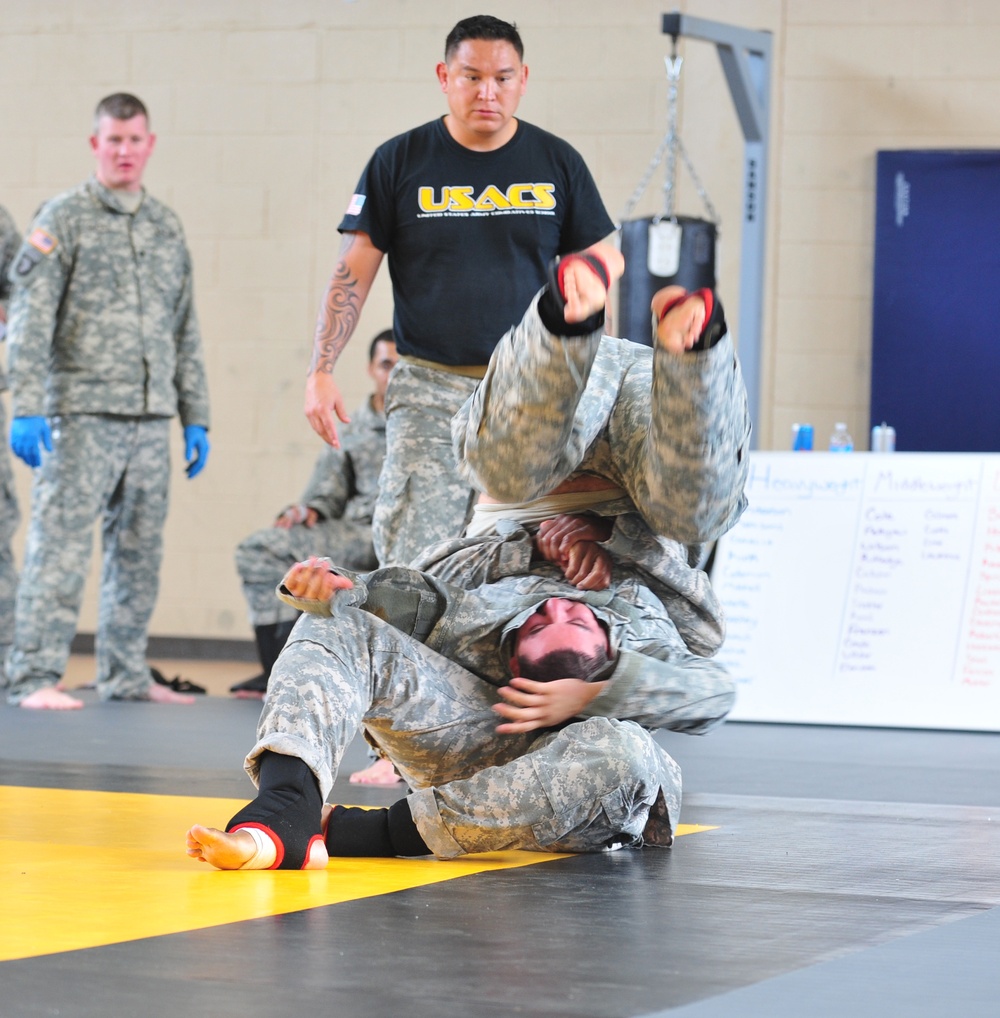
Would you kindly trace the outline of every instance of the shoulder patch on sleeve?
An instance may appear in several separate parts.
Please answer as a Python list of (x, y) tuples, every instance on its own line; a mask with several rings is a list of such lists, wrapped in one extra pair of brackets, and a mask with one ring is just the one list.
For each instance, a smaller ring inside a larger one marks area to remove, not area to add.
[(58, 245), (58, 240), (46, 231), (39, 227), (34, 230), (27, 238), (27, 243), (37, 249), (41, 254), (46, 255), (51, 254)]
[(27, 276), (31, 271), (41, 260), (42, 256), (39, 251), (31, 247), (24, 247), (18, 258), (15, 268), (15, 273), (19, 276)]
[(346, 209), (346, 215), (358, 215), (362, 211), (366, 198), (364, 194), (355, 193), (352, 197)]

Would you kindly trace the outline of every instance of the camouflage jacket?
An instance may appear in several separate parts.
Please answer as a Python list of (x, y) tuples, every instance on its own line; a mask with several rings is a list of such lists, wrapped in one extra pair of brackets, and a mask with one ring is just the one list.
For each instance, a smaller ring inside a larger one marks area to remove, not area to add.
[(313, 508), (325, 519), (343, 518), (353, 522), (367, 524), (371, 523), (386, 446), (384, 413), (374, 410), (369, 399), (352, 414), (351, 422), (339, 428), (341, 449), (326, 446), (316, 462), (312, 475), (300, 500), (301, 504)]
[[(6, 209), (0, 206), (0, 307), (6, 309), (10, 292), (10, 283), (8, 277), (8, 272), (21, 241), (20, 235), (14, 221)], [(7, 389), (7, 379), (2, 367), (0, 367), (0, 392)], [(0, 330), (0, 341), (4, 340), (6, 333), (6, 329), (4, 325)]]
[[(638, 513), (624, 510), (617, 514), (607, 513), (613, 520), (611, 534), (601, 545), (611, 556), (615, 582), (631, 578), (655, 596), (688, 649), (698, 656), (711, 657), (719, 650), (725, 638), (725, 614), (706, 573), (691, 562), (687, 547), (671, 540), (654, 535)], [(501, 518), (496, 524), (496, 533), (479, 537), (454, 538), (429, 547), (411, 563), (411, 567), (465, 589), (473, 589), (507, 576), (534, 574), (562, 579), (562, 573), (536, 554), (532, 536), (538, 528)]]
[(412, 568), (389, 567), (362, 574), (336, 568), (355, 583), (351, 590), (337, 591), (329, 603), (293, 597), (283, 586), (277, 591), (282, 599), (300, 610), (331, 617), (331, 640), (335, 640), (337, 613), (347, 607), (362, 608), (496, 686), (509, 682), (513, 634), (542, 603), (552, 597), (570, 598), (587, 604), (608, 628), (614, 660), (607, 687), (591, 702), (583, 716), (605, 716), (634, 721), (646, 727), (700, 733), (716, 725), (731, 708), (735, 694), (732, 681), (718, 662), (690, 654), (658, 598), (648, 589), (637, 570), (619, 569), (608, 589), (585, 592), (567, 583), (555, 567), (533, 565), (534, 572), (525, 574), (531, 539), (521, 527), (493, 540), (496, 553), (486, 574), (490, 580), (469, 591)]
[(130, 416), (180, 416), (182, 425), (209, 425), (209, 409), (201, 340), (193, 303), (191, 262), (179, 219), (171, 210), (144, 192), (137, 211), (129, 213), (113, 192), (92, 179), (48, 202), (38, 212), (15, 259), (11, 274), (13, 289), (9, 315), (10, 369), (14, 416), (102, 413)]

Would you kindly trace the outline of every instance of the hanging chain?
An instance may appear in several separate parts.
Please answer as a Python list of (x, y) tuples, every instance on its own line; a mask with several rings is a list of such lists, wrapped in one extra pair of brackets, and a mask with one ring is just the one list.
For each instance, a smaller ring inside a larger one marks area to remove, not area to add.
[(678, 138), (677, 126), (678, 86), (683, 59), (676, 55), (676, 42), (675, 40), (672, 55), (664, 58), (668, 82), (668, 101), (667, 162), (665, 170), (663, 187), (664, 203), (663, 218), (673, 219), (675, 214), (675, 202)]
[(657, 148), (643, 176), (624, 207), (618, 226), (629, 217), (638, 203), (665, 154), (669, 153), (663, 188), (664, 196), (664, 212), (654, 217), (654, 221), (674, 218), (674, 211), (676, 176), (676, 161), (679, 154), (692, 180), (709, 218), (718, 227), (720, 223), (719, 216), (684, 146), (677, 129), (677, 111), (678, 89), (682, 60), (676, 53), (676, 38), (670, 56), (664, 58), (669, 85), (668, 92), (668, 131)]
[(671, 141), (670, 135), (663, 138), (643, 176), (626, 205), (620, 218), (622, 222), (629, 217), (643, 194), (653, 174), (661, 162), (663, 155)]
[(678, 137), (677, 142), (678, 150), (691, 178), (697, 193), (703, 204), (710, 221), (719, 227), (720, 218), (686, 150), (682, 141)]

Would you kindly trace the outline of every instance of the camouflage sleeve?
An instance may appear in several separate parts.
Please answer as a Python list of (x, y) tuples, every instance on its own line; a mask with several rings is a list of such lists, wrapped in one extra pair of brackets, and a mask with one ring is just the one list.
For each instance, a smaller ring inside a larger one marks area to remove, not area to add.
[(178, 412), (182, 426), (199, 425), (207, 428), (210, 424), (209, 402), (201, 336), (194, 304), (192, 275), (190, 257), (185, 244), (185, 253), (187, 257), (187, 269), (176, 308), (174, 337), (177, 351), (176, 369), (174, 379), (178, 403)]
[(12, 294), (8, 316), (9, 366), (13, 416), (42, 416), (45, 412), (45, 386), (60, 306), (72, 268), (74, 237), (72, 227), (51, 209), (43, 208), (32, 224), (16, 256), (11, 270)]
[(498, 534), (480, 537), (450, 539), (428, 547), (411, 563), (412, 567), (459, 587), (473, 589), (504, 577), (528, 575), (531, 571), (533, 547), (532, 537), (520, 527), (505, 537)]
[(449, 609), (449, 591), (446, 585), (441, 584), (417, 571), (403, 567), (389, 567), (364, 574), (341, 568), (324, 558), (325, 563), (334, 571), (351, 579), (353, 587), (347, 590), (337, 590), (330, 601), (294, 597), (282, 583), (277, 589), (278, 598), (297, 609), (312, 614), (333, 617), (343, 608), (356, 607), (375, 615), (395, 628), (421, 642), (425, 642), (441, 618)]
[[(348, 501), (354, 489), (353, 469), (350, 457), (345, 448), (337, 449), (327, 445), (317, 459), (310, 479), (300, 499), (301, 504), (313, 508), (325, 519), (339, 519), (343, 514)], [(343, 425), (341, 429), (346, 429), (350, 425)]]
[(723, 643), (725, 632), (724, 611), (705, 572), (689, 565), (686, 547), (672, 540), (655, 535), (638, 513), (628, 513), (616, 517), (611, 535), (603, 545), (612, 556), (617, 566), (637, 573), (641, 581), (660, 602), (689, 650), (698, 655), (707, 657), (716, 653)]
[(6, 209), (0, 206), (0, 305), (5, 307), (11, 291), (11, 286), (9, 274), (16, 253), (21, 243), (21, 238), (14, 221)]
[(586, 717), (607, 717), (633, 721), (649, 729), (666, 729), (700, 735), (720, 723), (732, 708), (735, 698), (735, 685), (723, 667), (713, 660), (698, 657), (665, 645), (661, 656), (624, 649), (620, 651), (618, 661), (606, 687), (581, 714)]

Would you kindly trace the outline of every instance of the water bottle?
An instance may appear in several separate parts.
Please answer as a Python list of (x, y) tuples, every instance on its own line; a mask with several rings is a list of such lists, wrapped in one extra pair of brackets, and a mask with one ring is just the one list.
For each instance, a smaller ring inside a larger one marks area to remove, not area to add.
[(849, 452), (853, 451), (853, 441), (847, 429), (846, 423), (839, 422), (834, 425), (834, 430), (830, 437), (829, 448), (830, 452)]

